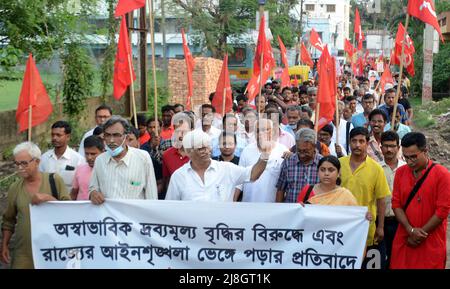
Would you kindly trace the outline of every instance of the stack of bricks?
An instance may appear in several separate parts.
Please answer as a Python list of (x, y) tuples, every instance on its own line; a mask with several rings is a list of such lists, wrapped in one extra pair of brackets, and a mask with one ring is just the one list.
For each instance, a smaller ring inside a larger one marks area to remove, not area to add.
[[(199, 58), (195, 58), (195, 67), (193, 73), (193, 95), (191, 99), (192, 109), (193, 111), (197, 112), (200, 105), (205, 103), (209, 103), (209, 94), (215, 91), (217, 82), (222, 68), (222, 60), (211, 58), (197, 57)], [(168, 82), (168, 86), (171, 97), (169, 101), (172, 104), (179, 103), (185, 105), (186, 103), (187, 87), (187, 73), (185, 60), (171, 59), (169, 61)]]

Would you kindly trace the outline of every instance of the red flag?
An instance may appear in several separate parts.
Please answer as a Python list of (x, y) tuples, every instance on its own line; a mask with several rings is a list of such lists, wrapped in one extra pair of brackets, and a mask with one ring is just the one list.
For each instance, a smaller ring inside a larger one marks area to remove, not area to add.
[(336, 66), (335, 59), (331, 57), (328, 51), (328, 47), (325, 47), (321, 56), (319, 60), (319, 83), (317, 95), (317, 103), (320, 104), (319, 110), (318, 121), (318, 126), (319, 130), (324, 126), (332, 121), (334, 117), (335, 110), (336, 84)]
[(188, 90), (186, 98), (186, 106), (187, 110), (191, 110), (191, 98), (193, 94), (193, 71), (195, 66), (195, 62), (189, 49), (186, 38), (185, 33), (183, 27), (181, 30), (182, 35), (183, 47), (183, 48), (187, 71), (187, 82)]
[[(414, 57), (415, 51), (414, 44), (412, 40), (406, 32), (406, 39), (404, 47), (404, 65), (408, 73), (413, 77), (415, 73), (414, 62)], [(394, 57), (392, 63), (395, 64), (400, 65), (401, 54), (402, 50), (402, 45), (405, 34), (405, 27), (400, 22), (398, 28), (395, 43)]]
[(310, 42), (312, 46), (313, 46), (320, 51), (323, 51), (324, 47), (324, 44), (323, 44), (321, 39), (319, 35), (315, 30), (313, 27), (310, 33)]
[(354, 66), (352, 66), (353, 69), (353, 73), (358, 76), (363, 76), (364, 70), (364, 62), (362, 58), (360, 57), (359, 57), (356, 62)]
[(354, 52), (356, 52), (356, 50), (347, 38), (345, 38), (344, 45), (344, 49), (347, 53), (350, 56), (348, 57), (353, 57)]
[(16, 113), (16, 121), (19, 127), (19, 132), (21, 132), (28, 129), (29, 107), (32, 106), (32, 122), (31, 126), (33, 127), (42, 123), (52, 114), (52, 104), (44, 86), (34, 60), (31, 53), (30, 54), (27, 62), (17, 108)]
[[(254, 58), (253, 67), (253, 73), (252, 77), (249, 82), (247, 88), (248, 96), (248, 100), (251, 101), (254, 99), (259, 90), (259, 85), (260, 83), (264, 84), (267, 80), (270, 74), (272, 69), (275, 65), (275, 61), (273, 55), (272, 48), (269, 40), (266, 39), (265, 30), (265, 18), (264, 14), (262, 14), (256, 50)], [(260, 71), (261, 59), (261, 55), (263, 55), (263, 72)]]
[[(215, 107), (217, 113), (221, 114), (225, 114), (231, 110), (233, 105), (232, 92), (229, 75), (228, 68), (228, 54), (225, 54), (223, 62), (222, 67), (221, 73), (216, 86), (216, 89), (212, 103), (212, 106)], [(224, 101), (223, 95), (226, 88), (225, 103), (225, 112), (223, 112), (223, 99)]]
[(362, 43), (365, 38), (362, 29), (360, 18), (359, 10), (356, 7), (355, 14), (355, 19), (354, 28), (355, 34), (357, 38), (358, 42), (358, 50), (361, 50), (362, 48)]
[(408, 14), (409, 14), (434, 27), (437, 32), (438, 32), (440, 36), (442, 41), (444, 41), (440, 27), (438, 23), (434, 5), (433, 1), (427, 0), (409, 0), (408, 3), (407, 10)]
[(291, 86), (289, 73), (288, 68), (289, 68), (288, 63), (286, 51), (286, 49), (280, 37), (281, 36), (278, 36), (278, 40), (280, 48), (281, 60), (284, 66), (283, 71), (282, 69), (281, 83), (281, 87)]
[(385, 90), (385, 85), (388, 83), (394, 84), (394, 81), (390, 70), (389, 65), (385, 65), (385, 68), (380, 80), (380, 86), (383, 93)]
[(138, 9), (145, 6), (145, 4), (146, 0), (119, 0), (119, 1), (116, 7), (115, 13), (115, 17), (122, 16), (136, 9)]
[(299, 82), (297, 76), (298, 75), (294, 75), (294, 81), (293, 86), (295, 87), (299, 87)]
[(307, 49), (303, 43), (301, 45), (301, 61), (306, 64), (312, 68), (314, 67), (314, 63)]
[(115, 99), (119, 100), (125, 92), (128, 86), (132, 83), (131, 76), (132, 74), (133, 82), (136, 78), (132, 63), (130, 63), (131, 57), (131, 51), (127, 28), (125, 18), (122, 16), (119, 38), (116, 56), (114, 68), (113, 89), (113, 95)]

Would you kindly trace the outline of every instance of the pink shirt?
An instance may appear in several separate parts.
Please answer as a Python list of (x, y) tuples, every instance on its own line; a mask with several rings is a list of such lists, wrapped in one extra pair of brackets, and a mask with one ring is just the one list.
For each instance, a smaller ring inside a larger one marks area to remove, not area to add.
[(81, 165), (76, 168), (75, 174), (73, 182), (73, 188), (77, 189), (78, 188), (79, 189), (77, 197), (77, 200), (89, 200), (89, 192), (88, 188), (89, 186), (90, 180), (93, 170), (87, 163)]

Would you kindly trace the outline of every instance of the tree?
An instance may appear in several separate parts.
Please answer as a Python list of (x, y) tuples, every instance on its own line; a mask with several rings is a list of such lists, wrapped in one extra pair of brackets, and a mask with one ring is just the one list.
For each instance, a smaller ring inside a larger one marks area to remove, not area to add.
[[(177, 11), (185, 20), (182, 26), (192, 28), (192, 34), (200, 36), (196, 38), (200, 43), (210, 51), (213, 57), (221, 59), (226, 51), (232, 51), (232, 47), (227, 43), (227, 37), (239, 37), (255, 27), (256, 12), (258, 9), (258, 4), (256, 0), (221, 0), (217, 1), (203, 0), (174, 0), (170, 9), (173, 13)], [(297, 0), (268, 0), (265, 8), (270, 12), (270, 27), (275, 40), (277, 35), (282, 35), (287, 47), (293, 46), (295, 40), (295, 30), (292, 24), (294, 21), (290, 19), (289, 12), (292, 7), (300, 1)], [(250, 43), (251, 39), (246, 39)]]

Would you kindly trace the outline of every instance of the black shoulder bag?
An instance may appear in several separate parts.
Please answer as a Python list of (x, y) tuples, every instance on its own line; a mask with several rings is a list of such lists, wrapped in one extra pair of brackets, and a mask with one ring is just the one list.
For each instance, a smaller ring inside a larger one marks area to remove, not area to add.
[(312, 191), (314, 186), (313, 185), (309, 185), (308, 189), (303, 200), (303, 203), (307, 204), (311, 204), (308, 201), (310, 195)]
[(51, 189), (52, 196), (57, 200), (58, 200), (58, 192), (56, 186), (55, 180), (54, 177), (54, 173), (50, 173), (49, 176), (49, 181)]

